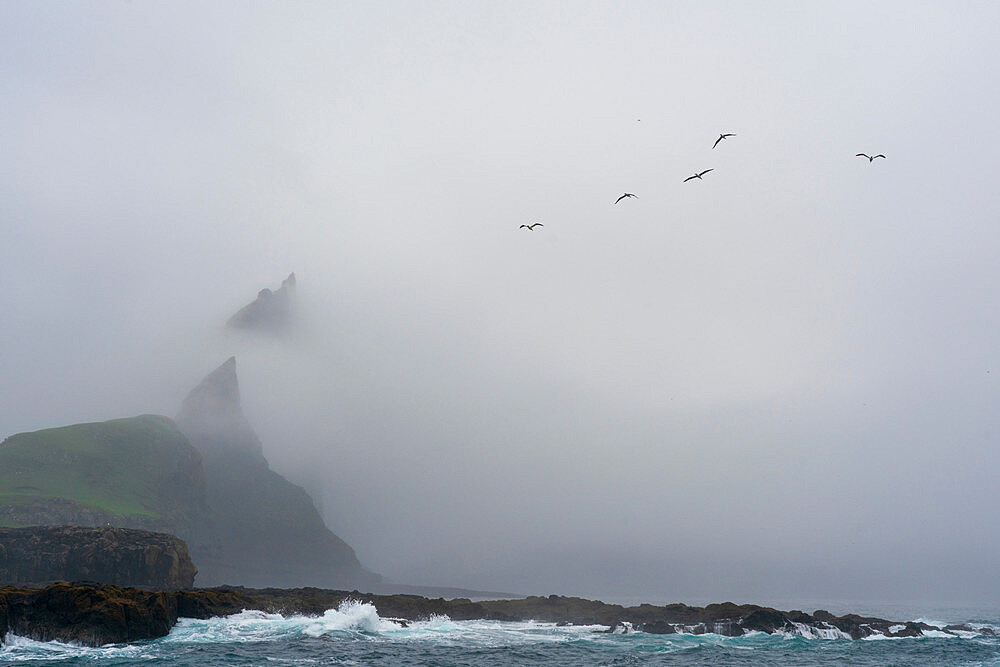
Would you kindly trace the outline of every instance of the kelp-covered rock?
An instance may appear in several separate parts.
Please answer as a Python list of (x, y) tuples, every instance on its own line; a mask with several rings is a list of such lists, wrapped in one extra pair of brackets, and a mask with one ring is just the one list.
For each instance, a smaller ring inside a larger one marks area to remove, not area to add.
[(108, 527), (93, 528), (70, 526), (36, 526), (20, 528), (0, 528), (0, 584), (26, 585), (51, 583), (57, 581), (89, 580), (102, 583), (157, 588), (186, 588), (192, 586), (197, 571), (189, 555), (186, 544), (176, 536), (148, 531)]

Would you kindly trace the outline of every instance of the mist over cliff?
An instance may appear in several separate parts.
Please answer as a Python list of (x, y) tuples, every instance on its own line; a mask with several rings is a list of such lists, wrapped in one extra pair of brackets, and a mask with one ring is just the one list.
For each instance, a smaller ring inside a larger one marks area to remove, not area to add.
[[(147, 413), (174, 415), (193, 383), (233, 354), (239, 359), (242, 408), (271, 467), (312, 493), (327, 523), (367, 567), (397, 581), (530, 592), (770, 603), (787, 608), (806, 598), (996, 600), (998, 583), (982, 579), (1000, 557), (998, 420), (1000, 319), (994, 228), (1000, 212), (988, 158), (1000, 149), (992, 81), (1000, 9), (989, 3), (774, 6), (568, 3), (252, 5), (248, 6), (128, 3), (94, 6), (0, 5), (0, 125), (5, 128), (0, 175), (0, 435)], [(227, 320), (295, 271), (294, 317), (279, 337), (226, 326)], [(682, 182), (689, 174), (709, 168), (704, 181)], [(737, 135), (712, 149), (720, 131)], [(870, 164), (859, 151), (887, 155)]]

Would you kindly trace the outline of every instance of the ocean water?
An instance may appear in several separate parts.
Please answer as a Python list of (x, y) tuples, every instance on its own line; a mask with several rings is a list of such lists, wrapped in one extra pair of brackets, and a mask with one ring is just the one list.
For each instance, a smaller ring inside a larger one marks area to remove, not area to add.
[[(227, 617), (204, 620), (182, 619), (167, 637), (138, 643), (90, 648), (54, 642), (39, 642), (11, 635), (0, 651), (0, 663), (43, 665), (189, 665), (193, 666), (266, 665), (614, 665), (995, 665), (1000, 667), (1000, 638), (969, 633), (955, 638), (937, 632), (922, 638), (853, 640), (833, 636), (813, 637), (807, 628), (785, 635), (750, 634), (736, 639), (712, 634), (653, 635), (637, 632), (613, 634), (594, 632), (605, 626), (565, 626), (536, 622), (453, 621), (444, 616), (404, 625), (381, 617), (374, 606), (349, 601), (319, 617), (295, 616), (288, 617), (249, 610)], [(999, 617), (949, 618), (996, 626), (1000, 625)]]

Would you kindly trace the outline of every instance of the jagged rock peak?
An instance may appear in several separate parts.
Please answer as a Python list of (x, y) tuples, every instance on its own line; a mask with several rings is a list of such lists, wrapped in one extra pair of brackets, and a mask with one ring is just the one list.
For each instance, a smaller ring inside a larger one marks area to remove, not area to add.
[(261, 332), (273, 335), (277, 335), (285, 332), (291, 321), (291, 307), (292, 295), (296, 287), (295, 273), (291, 273), (281, 284), (280, 288), (274, 291), (268, 288), (264, 288), (259, 291), (256, 299), (242, 308), (228, 320), (227, 327)]
[(196, 448), (204, 455), (214, 451), (227, 451), (231, 453), (250, 453), (260, 458), (259, 462), (263, 464), (262, 445), (242, 412), (235, 357), (231, 357), (203, 379), (188, 395), (184, 400), (176, 420), (178, 426)]
[(187, 421), (186, 417), (232, 414), (241, 414), (239, 385), (236, 370), (236, 361), (235, 356), (231, 356), (203, 379), (187, 396), (183, 401), (178, 421)]

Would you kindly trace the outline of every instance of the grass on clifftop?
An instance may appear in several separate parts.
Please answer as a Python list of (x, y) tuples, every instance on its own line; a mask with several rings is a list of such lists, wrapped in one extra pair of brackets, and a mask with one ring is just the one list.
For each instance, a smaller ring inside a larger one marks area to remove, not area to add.
[(191, 446), (169, 418), (155, 415), (68, 426), (12, 435), (0, 444), (0, 505), (15, 505), (49, 499), (64, 499), (73, 501), (92, 509), (122, 516), (159, 518), (163, 509), (160, 502), (162, 478), (164, 471), (176, 469), (179, 456), (191, 456)]

